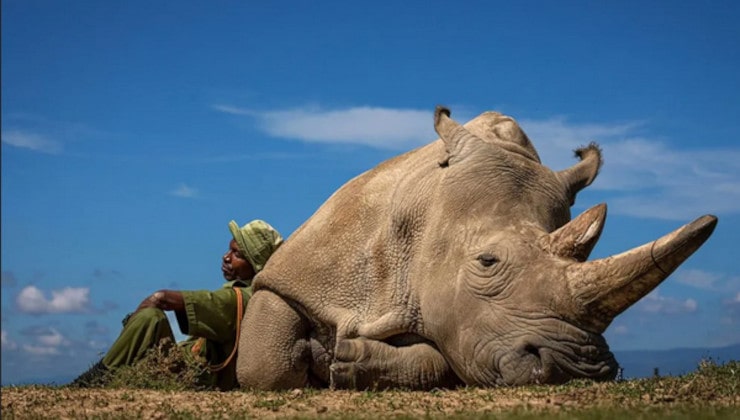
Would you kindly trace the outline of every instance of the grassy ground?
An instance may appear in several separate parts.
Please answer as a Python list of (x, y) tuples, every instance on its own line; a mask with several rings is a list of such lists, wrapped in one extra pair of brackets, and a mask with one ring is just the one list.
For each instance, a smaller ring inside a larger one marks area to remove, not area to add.
[(2, 418), (132, 419), (206, 418), (217, 419), (248, 418), (423, 418), (469, 418), (538, 419), (542, 417), (560, 419), (643, 419), (663, 418), (686, 419), (711, 418), (740, 419), (740, 362), (734, 361), (722, 365), (703, 363), (696, 372), (680, 377), (666, 377), (606, 383), (576, 381), (560, 386), (537, 386), (483, 389), (469, 387), (452, 390), (436, 390), (428, 392), (390, 391), (343, 391), (300, 389), (282, 392), (231, 391), (227, 392), (183, 390), (183, 378), (174, 384), (161, 380), (147, 388), (136, 388), (120, 383), (99, 389), (77, 389), (66, 387), (32, 386), (2, 388)]

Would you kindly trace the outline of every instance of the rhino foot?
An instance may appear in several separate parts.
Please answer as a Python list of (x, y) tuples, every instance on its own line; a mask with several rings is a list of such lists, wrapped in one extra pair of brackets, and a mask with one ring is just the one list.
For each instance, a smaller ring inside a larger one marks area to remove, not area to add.
[(336, 362), (330, 366), (330, 388), (335, 389), (349, 389), (356, 390), (374, 388), (369, 386), (363, 386), (361, 379), (358, 385), (358, 378), (363, 378), (364, 369), (356, 363)]
[[(417, 340), (413, 344), (395, 345), (380, 341), (364, 338), (340, 339), (336, 345), (334, 354), (335, 359), (330, 368), (330, 384), (332, 388), (360, 389), (376, 389), (399, 388), (415, 390), (424, 390), (454, 386), (461, 383), (443, 357), (431, 343)], [(406, 344), (410, 340), (400, 340)]]
[(363, 389), (374, 388), (367, 383), (368, 377), (368, 366), (364, 366), (368, 363), (368, 357), (365, 344), (367, 340), (363, 339), (345, 339), (338, 342), (335, 349), (335, 360), (330, 366), (330, 387), (336, 389)]

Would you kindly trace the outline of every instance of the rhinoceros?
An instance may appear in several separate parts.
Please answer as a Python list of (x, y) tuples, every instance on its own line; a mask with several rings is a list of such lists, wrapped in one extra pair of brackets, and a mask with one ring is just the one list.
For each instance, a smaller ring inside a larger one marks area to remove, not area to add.
[(707, 240), (718, 220), (708, 214), (654, 241), (612, 257), (586, 261), (601, 233), (606, 218), (606, 204), (598, 204), (571, 220), (570, 210), (578, 192), (595, 180), (602, 162), (600, 147), (593, 143), (575, 151), (580, 160), (567, 170), (553, 171), (543, 165), (527, 135), (511, 117), (487, 111), (463, 126), (454, 121), (445, 107), (435, 109), (434, 124), (439, 140), (391, 159), (347, 182), (287, 239), (253, 281), (254, 291), (242, 323), (237, 363), (237, 378), (243, 388), (271, 390), (303, 387), (431, 389), (435, 387), (555, 384), (578, 378), (613, 380), (619, 367), (602, 334), (615, 317), (652, 290)]

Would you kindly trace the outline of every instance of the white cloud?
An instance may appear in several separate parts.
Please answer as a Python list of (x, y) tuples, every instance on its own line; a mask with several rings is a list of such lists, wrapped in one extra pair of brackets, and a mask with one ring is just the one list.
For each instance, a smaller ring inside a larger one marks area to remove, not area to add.
[(234, 115), (253, 116), (258, 117), (259, 113), (246, 109), (244, 109), (228, 105), (221, 105), (217, 104), (212, 106), (212, 108), (218, 111), (225, 113)]
[(723, 303), (725, 314), (723, 319), (725, 323), (734, 325), (740, 323), (740, 292), (738, 292), (729, 299), (724, 300)]
[(626, 335), (629, 333), (629, 329), (627, 326), (623, 325), (617, 325), (619, 326), (615, 326), (611, 329), (614, 334), (619, 335)]
[(17, 347), (17, 343), (9, 338), (6, 330), (2, 330), (1, 332), (1, 336), (0, 347), (4, 350), (15, 350)]
[(30, 342), (23, 343), (20, 347), (25, 353), (39, 357), (61, 355), (63, 348), (67, 348), (75, 352), (81, 348), (77, 345), (73, 346), (71, 341), (54, 328), (41, 326), (27, 328), (22, 334), (30, 338)]
[(199, 194), (198, 190), (189, 186), (185, 184), (180, 184), (178, 187), (170, 191), (171, 195), (184, 198), (198, 198)]
[(107, 349), (110, 344), (110, 343), (94, 340), (90, 340), (86, 343), (90, 349), (97, 350), (103, 350)]
[(69, 344), (68, 340), (57, 331), (51, 327), (48, 331), (38, 335), (36, 338), (39, 343), (43, 345), (52, 347), (56, 347)]
[(700, 289), (711, 290), (715, 290), (717, 287), (717, 283), (721, 276), (717, 274), (695, 269), (689, 269), (685, 270), (681, 270), (675, 274), (676, 280), (680, 283), (686, 284)]
[(45, 356), (56, 355), (60, 354), (58, 347), (43, 346), (39, 346), (27, 344), (24, 344), (22, 347), (25, 351), (33, 355), (38, 356)]
[(736, 276), (728, 276), (697, 269), (684, 269), (677, 272), (674, 276), (678, 282), (694, 287), (705, 290), (734, 293), (740, 290), (740, 277)]
[[(647, 125), (644, 121), (612, 123), (573, 123), (563, 118), (551, 118), (543, 120), (519, 119), (520, 124), (533, 142), (544, 164), (555, 170), (561, 170), (574, 164), (573, 150), (592, 141), (598, 142), (604, 151), (605, 164), (598, 178), (590, 188), (607, 194), (611, 213), (637, 217), (687, 221), (706, 213), (720, 214), (740, 212), (740, 148), (678, 150), (668, 143), (640, 135)], [(401, 109), (374, 107), (354, 107), (343, 109), (327, 110), (317, 106), (261, 112), (227, 105), (214, 105), (213, 108), (221, 112), (254, 118), (265, 132), (271, 136), (320, 143), (352, 143), (402, 151), (425, 144), (436, 138), (431, 110)], [(462, 122), (468, 120), (458, 114), (456, 120)]]
[(16, 303), (19, 309), (23, 312), (34, 314), (53, 313), (66, 313), (85, 312), (89, 310), (89, 288), (73, 288), (69, 287), (59, 290), (55, 290), (51, 291), (52, 299), (48, 299), (41, 290), (34, 286), (27, 286), (20, 292), (16, 298)]
[[(552, 118), (544, 120), (521, 119), (517, 121), (535, 146), (544, 164), (555, 170), (563, 169), (573, 165), (576, 161), (572, 152), (577, 148), (588, 144), (594, 140), (603, 148), (606, 139), (625, 139), (636, 129), (641, 127), (641, 123), (603, 124), (583, 124), (569, 123), (565, 118)], [(601, 174), (598, 182), (603, 183), (601, 178)], [(611, 158), (607, 157), (611, 163)]]
[(694, 313), (699, 308), (696, 300), (690, 298), (683, 300), (670, 297), (666, 297), (659, 294), (658, 290), (656, 289), (638, 302), (636, 306), (637, 309), (643, 312), (654, 313), (659, 313), (671, 315), (690, 313)]
[(544, 163), (556, 170), (570, 166), (575, 162), (566, 151), (596, 140), (603, 149), (604, 165), (600, 174), (590, 189), (603, 191), (610, 194), (610, 212), (617, 214), (624, 214), (637, 217), (676, 220), (689, 220), (706, 213), (731, 213), (740, 211), (740, 149), (710, 149), (678, 150), (663, 142), (638, 136), (636, 132), (644, 127), (645, 123), (603, 124), (572, 124), (563, 119), (553, 119), (544, 121), (524, 120), (519, 122), (535, 145)]
[(729, 149), (723, 150), (672, 151), (661, 145), (663, 157), (653, 162), (646, 162), (646, 167), (627, 162), (617, 165), (609, 171), (605, 170), (608, 182), (620, 175), (636, 178), (624, 187), (630, 191), (626, 194), (611, 201), (624, 213), (640, 217), (653, 217), (678, 220), (690, 219), (705, 213), (730, 213), (740, 211), (740, 150)]
[(283, 110), (260, 112), (224, 105), (215, 105), (214, 109), (231, 114), (248, 116), (256, 118), (263, 130), (272, 136), (321, 143), (333, 143), (360, 144), (374, 147), (401, 150), (422, 145), (437, 138), (433, 128), (433, 115), (429, 110), (397, 109), (374, 107), (358, 107), (336, 110), (326, 110), (319, 107), (299, 108)]
[(59, 142), (49, 139), (43, 135), (21, 130), (3, 130), (1, 135), (2, 137), (2, 142), (11, 146), (28, 149), (44, 153), (55, 154), (62, 152), (62, 146)]

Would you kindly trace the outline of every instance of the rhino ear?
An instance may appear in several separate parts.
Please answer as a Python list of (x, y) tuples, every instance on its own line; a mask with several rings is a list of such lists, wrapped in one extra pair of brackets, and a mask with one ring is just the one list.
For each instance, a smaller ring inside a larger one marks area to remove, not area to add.
[(549, 235), (550, 239), (550, 251), (552, 254), (567, 258), (573, 258), (581, 262), (586, 261), (597, 242), (603, 229), (606, 216), (607, 207), (604, 202), (591, 208)]
[(445, 146), (444, 154), (439, 161), (440, 166), (445, 167), (449, 165), (450, 159), (458, 154), (467, 139), (474, 137), (467, 129), (450, 118), (450, 110), (443, 106), (437, 106), (435, 110), (434, 119), (434, 124), (435, 130), (443, 141)]
[(569, 198), (572, 206), (575, 202), (575, 198), (578, 192), (587, 186), (591, 184), (598, 174), (603, 161), (602, 162), (601, 150), (595, 142), (591, 142), (588, 146), (577, 149), (574, 154), (582, 161), (567, 169), (558, 172), (557, 174), (566, 187)]

